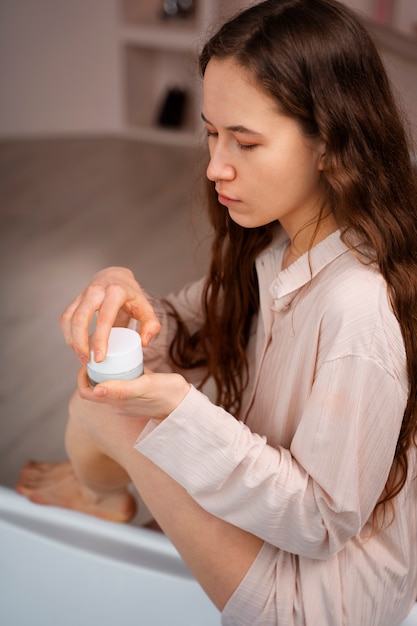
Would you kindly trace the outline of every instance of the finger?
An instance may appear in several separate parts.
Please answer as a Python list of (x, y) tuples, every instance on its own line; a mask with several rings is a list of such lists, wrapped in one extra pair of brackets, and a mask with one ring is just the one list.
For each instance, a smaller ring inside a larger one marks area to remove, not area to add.
[(137, 398), (138, 399), (144, 396), (147, 385), (146, 376), (144, 375), (134, 380), (130, 381), (110, 380), (96, 385), (94, 389), (94, 395), (98, 398), (106, 398), (110, 400), (121, 401)]
[(69, 347), (73, 347), (72, 332), (72, 327), (71, 322), (73, 315), (75, 311), (78, 307), (81, 299), (81, 295), (79, 295), (65, 310), (60, 317), (60, 324), (64, 337), (66, 343)]
[(77, 377), (78, 391), (80, 395), (84, 399), (89, 400), (93, 400), (95, 399), (93, 391), (88, 378), (86, 367), (84, 364), (79, 370)]
[(145, 348), (148, 345), (152, 338), (159, 334), (161, 329), (161, 325), (155, 313), (153, 308), (143, 293), (142, 291), (139, 298), (131, 305), (132, 311), (132, 315), (140, 324), (140, 332), (142, 343)]
[(156, 317), (152, 319), (146, 319), (145, 321), (141, 321), (140, 331), (139, 331), (142, 341), (142, 345), (145, 347), (149, 345), (150, 341), (160, 333), (161, 327), (159, 320)]
[(70, 306), (64, 314), (66, 318), (67, 332), (71, 334), (71, 344), (74, 350), (83, 361), (90, 359), (89, 334), (89, 327), (94, 317), (97, 310), (101, 307), (104, 296), (104, 290), (101, 288), (90, 288), (76, 299), (77, 306)]
[(117, 285), (112, 285), (106, 288), (104, 300), (103, 299), (97, 316), (92, 348), (94, 352), (94, 358), (96, 362), (102, 361), (107, 353), (108, 341), (111, 329), (115, 324), (115, 322), (119, 315), (121, 309), (125, 303), (126, 298), (125, 291)]

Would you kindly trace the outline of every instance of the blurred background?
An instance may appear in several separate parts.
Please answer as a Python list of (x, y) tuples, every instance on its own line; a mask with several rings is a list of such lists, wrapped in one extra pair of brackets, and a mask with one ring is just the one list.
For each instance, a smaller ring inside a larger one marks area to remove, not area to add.
[[(28, 457), (59, 461), (65, 453), (63, 442), (67, 403), (75, 383), (78, 361), (64, 343), (58, 323), (61, 312), (99, 269), (111, 265), (130, 266), (146, 289), (163, 295), (200, 276), (206, 267), (210, 243), (200, 184), (206, 161), (200, 122), (201, 99), (200, 82), (196, 68), (196, 53), (211, 27), (247, 3), (242, 0), (36, 0), (0, 0), (0, 289), (1, 297), (0, 320), (2, 363), (0, 381), (0, 484), (14, 485), (21, 465)], [(364, 17), (375, 37), (400, 101), (409, 118), (412, 135), (417, 139), (417, 2), (413, 0), (344, 0)]]
[[(0, 0), (0, 138), (73, 134), (133, 134), (140, 128), (143, 137), (145, 128), (153, 123), (166, 86), (188, 88), (190, 98), (194, 96), (194, 111), (199, 111), (196, 99), (199, 80), (194, 73), (195, 52), (211, 24), (250, 2), (242, 0), (124, 0), (6, 0)], [(417, 2), (413, 0), (344, 0), (347, 4), (365, 16), (372, 24), (395, 83), (404, 99), (413, 123), (417, 125), (417, 82), (416, 78)], [(186, 131), (194, 131), (198, 122), (191, 106), (183, 126)], [(180, 10), (181, 4), (189, 9)]]

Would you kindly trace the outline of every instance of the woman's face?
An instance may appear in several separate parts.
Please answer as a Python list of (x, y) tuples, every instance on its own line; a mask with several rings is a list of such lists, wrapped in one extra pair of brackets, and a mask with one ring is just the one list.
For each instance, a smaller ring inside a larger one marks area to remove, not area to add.
[(208, 178), (216, 183), (219, 202), (226, 206), (232, 219), (243, 227), (257, 227), (278, 220), (291, 238), (305, 225), (317, 217), (322, 204), (322, 197), (319, 183), (322, 157), (326, 148), (321, 140), (304, 137), (297, 121), (280, 113), (273, 99), (263, 92), (251, 79), (251, 74), (231, 59), (223, 60), (211, 59), (207, 66), (204, 79), (203, 119), (207, 127), (210, 161), (207, 171)]

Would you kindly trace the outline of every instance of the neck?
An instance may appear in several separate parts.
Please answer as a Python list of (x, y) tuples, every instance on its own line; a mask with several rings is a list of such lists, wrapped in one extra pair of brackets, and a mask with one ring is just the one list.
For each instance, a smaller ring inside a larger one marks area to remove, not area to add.
[(287, 248), (284, 253), (283, 260), (282, 269), (285, 269), (314, 246), (321, 242), (328, 236), (337, 230), (338, 226), (334, 218), (333, 214), (329, 214), (317, 224), (317, 223), (302, 229), (291, 239)]

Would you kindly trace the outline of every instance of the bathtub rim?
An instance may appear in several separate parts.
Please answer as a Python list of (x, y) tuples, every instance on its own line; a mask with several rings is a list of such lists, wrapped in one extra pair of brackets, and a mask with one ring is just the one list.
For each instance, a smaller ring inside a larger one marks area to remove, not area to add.
[(0, 486), (0, 522), (4, 524), (14, 526), (28, 533), (42, 537), (49, 541), (58, 543), (134, 566), (138, 566), (152, 569), (188, 579), (194, 579), (175, 547), (163, 533), (133, 525), (107, 521), (81, 513), (56, 507), (34, 504), (8, 487)]

